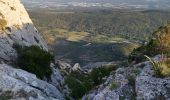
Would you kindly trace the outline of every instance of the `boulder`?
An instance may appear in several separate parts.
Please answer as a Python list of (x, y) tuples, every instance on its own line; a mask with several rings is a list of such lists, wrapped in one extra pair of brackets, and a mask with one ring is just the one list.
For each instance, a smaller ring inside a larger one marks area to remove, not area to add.
[(72, 67), (72, 71), (81, 71), (82, 70), (79, 63), (77, 63)]
[(58, 65), (59, 69), (64, 70), (68, 70), (72, 68), (73, 67), (69, 64), (63, 61), (58, 60), (56, 63)]

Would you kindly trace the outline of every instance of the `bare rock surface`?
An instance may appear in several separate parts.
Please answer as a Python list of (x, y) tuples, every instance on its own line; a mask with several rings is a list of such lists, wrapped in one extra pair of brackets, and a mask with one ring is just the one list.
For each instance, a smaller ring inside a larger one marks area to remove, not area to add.
[(136, 83), (135, 87), (136, 87), (137, 100), (169, 100), (170, 98), (170, 77), (164, 78), (153, 77), (153, 71), (152, 66), (148, 64), (148, 65), (144, 67), (141, 73), (136, 78)]
[[(83, 96), (82, 100), (87, 100), (85, 99), (92, 100), (170, 100), (170, 77), (164, 78), (159, 78), (154, 76), (154, 73), (153, 66), (147, 61), (128, 67), (124, 68), (119, 68), (108, 77), (106, 82), (97, 87), (96, 88), (85, 95)], [(159, 56), (157, 56), (153, 59), (158, 60), (159, 60)]]
[(9, 99), (13, 99), (20, 100), (21, 98), (24, 100), (64, 100), (64, 98), (63, 96), (58, 89), (54, 86), (46, 82), (39, 79), (34, 75), (20, 69), (16, 69), (9, 66), (5, 64), (1, 64), (0, 67), (0, 96), (1, 98), (5, 96), (5, 97)]

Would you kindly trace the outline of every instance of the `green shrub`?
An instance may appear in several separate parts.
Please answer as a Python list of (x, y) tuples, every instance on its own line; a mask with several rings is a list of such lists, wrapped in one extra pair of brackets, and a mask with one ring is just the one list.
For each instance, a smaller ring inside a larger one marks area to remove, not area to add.
[(82, 82), (75, 78), (70, 76), (68, 76), (65, 80), (65, 82), (72, 91), (71, 94), (72, 97), (77, 98), (81, 98), (86, 92), (87, 91), (85, 86), (84, 86)]
[(79, 99), (86, 93), (95, 87), (103, 82), (103, 77), (108, 76), (109, 76), (110, 72), (111, 72), (116, 69), (116, 66), (102, 66), (104, 67), (96, 68), (92, 69), (92, 71), (90, 73), (86, 74), (76, 71), (69, 74), (66, 78), (65, 82), (69, 87), (72, 91), (71, 96), (75, 98), (75, 99)]
[(50, 64), (53, 59), (54, 59), (53, 54), (52, 56), (49, 52), (45, 51), (39, 47), (37, 46), (31, 46), (29, 47), (25, 46), (21, 46), (17, 44), (14, 44), (14, 48), (15, 48), (18, 54), (18, 57), (17, 64), (19, 67), (20, 68), (27, 71), (35, 74), (39, 78), (43, 79), (45, 76), (48, 77), (51, 75), (52, 71), (50, 67)]
[(157, 41), (153, 39), (146, 45), (143, 45), (138, 48), (134, 49), (132, 53), (130, 54), (128, 60), (130, 61), (128, 62), (135, 61), (136, 61), (136, 63), (140, 62), (144, 60), (145, 60), (144, 54), (145, 55), (153, 56), (160, 53), (159, 49), (158, 51), (156, 47)]
[(93, 81), (95, 85), (98, 85), (103, 82), (102, 78), (109, 75), (111, 71), (114, 71), (112, 70), (116, 67), (105, 67), (107, 66), (104, 67), (94, 68), (92, 71), (89, 76)]
[(119, 87), (118, 83), (113, 82), (110, 86), (110, 90), (113, 90)]
[(128, 84), (134, 87), (135, 87), (135, 77), (130, 75), (128, 76), (127, 77), (127, 78), (129, 82)]
[(161, 27), (156, 31), (153, 33), (153, 37), (147, 45), (143, 45), (140, 47), (136, 49), (135, 48), (131, 54), (130, 54), (129, 59), (130, 63), (132, 61), (140, 62), (145, 59), (144, 55), (152, 56), (156, 56), (155, 55), (164, 53), (165, 54), (170, 54), (170, 37), (169, 39), (170, 35), (170, 24), (168, 24), (166, 25)]

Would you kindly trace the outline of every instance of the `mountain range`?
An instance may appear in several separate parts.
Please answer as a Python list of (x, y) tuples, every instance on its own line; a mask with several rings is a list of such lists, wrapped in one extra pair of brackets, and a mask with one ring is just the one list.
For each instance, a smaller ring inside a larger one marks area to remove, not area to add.
[(59, 8), (76, 7), (82, 7), (86, 8), (91, 7), (98, 7), (115, 8), (137, 8), (154, 9), (166, 9), (170, 8), (170, 1), (168, 0), (47, 0), (49, 1), (45, 0), (22, 0), (22, 1), (27, 8), (35, 8), (33, 7), (40, 8)]

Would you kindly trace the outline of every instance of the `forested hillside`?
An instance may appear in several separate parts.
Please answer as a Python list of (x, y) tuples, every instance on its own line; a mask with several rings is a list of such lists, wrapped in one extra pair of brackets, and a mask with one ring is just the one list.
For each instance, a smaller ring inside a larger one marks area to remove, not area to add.
[(32, 19), (34, 23), (38, 29), (43, 35), (45, 39), (50, 45), (53, 50), (54, 54), (55, 54), (56, 60), (62, 60), (66, 61), (70, 63), (75, 63), (79, 62), (81, 64), (85, 65), (92, 62), (100, 62), (107, 61), (105, 62), (124, 60), (128, 57), (129, 53), (140, 44), (142, 44), (146, 41), (148, 41), (154, 31), (159, 27), (165, 24), (170, 18), (170, 12), (166, 11), (151, 10), (147, 11), (127, 10), (92, 10), (60, 11), (46, 10), (30, 10), (29, 12)]
[[(64, 29), (70, 31), (87, 32), (93, 35), (97, 35), (100, 34), (107, 36), (114, 35), (132, 40), (146, 40), (157, 28), (165, 23), (169, 20), (170, 20), (170, 12), (166, 11), (158, 11), (154, 10), (144, 11), (140, 11), (124, 10), (126, 11), (121, 10), (105, 11), (81, 12), (75, 11), (77, 12), (66, 12), (46, 11), (40, 11), (33, 10), (35, 11), (29, 11), (30, 14), (33, 20), (40, 30), (40, 31), (45, 32), (43, 33), (47, 34), (49, 33), (44, 31), (48, 30), (46, 28), (49, 30), (60, 29)], [(49, 32), (50, 33), (55, 33), (53, 32)]]

